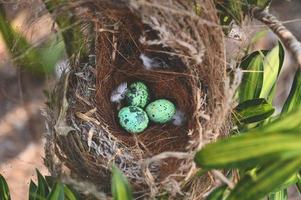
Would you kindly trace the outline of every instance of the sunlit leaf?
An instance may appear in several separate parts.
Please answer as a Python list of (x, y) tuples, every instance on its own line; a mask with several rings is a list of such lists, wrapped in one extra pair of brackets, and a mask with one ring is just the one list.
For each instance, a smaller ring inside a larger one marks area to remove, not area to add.
[(275, 110), (272, 105), (265, 100), (260, 98), (261, 99), (256, 99), (248, 100), (239, 104), (234, 110), (234, 118), (240, 123), (249, 123), (258, 122), (263, 120), (267, 118), (273, 114)]
[(286, 131), (269, 133), (265, 133), (261, 130), (250, 133), (246, 133), (238, 136), (234, 136), (206, 145), (203, 149), (196, 153), (195, 158), (195, 162), (200, 166), (204, 168), (232, 168), (254, 166), (261, 162), (265, 161), (270, 161), (276, 158), (290, 158), (301, 154), (301, 134), (299, 130), (293, 131)]
[(291, 111), (297, 108), (297, 107), (301, 107), (301, 70), (299, 69), (296, 73), (294, 79), (290, 92), (290, 93), (283, 107), (282, 112), (282, 113), (286, 113)]
[(114, 166), (112, 169), (112, 189), (113, 199), (116, 200), (132, 200), (132, 194), (131, 189), (128, 182), (121, 172), (118, 168)]
[(244, 73), (241, 84), (238, 91), (239, 97), (240, 102), (244, 102), (244, 101), (259, 97), (260, 95), (263, 82), (263, 62), (264, 58), (262, 53), (256, 51), (247, 56), (241, 63), (240, 66)]
[(234, 189), (230, 194), (227, 200), (242, 200), (242, 196), (244, 200), (254, 200), (263, 198), (267, 194), (271, 192), (282, 183), (289, 177), (293, 175), (297, 171), (301, 168), (301, 158), (299, 157), (292, 159), (286, 159), (280, 160), (276, 162), (270, 162), (267, 166), (263, 168), (257, 173), (255, 178), (250, 175), (245, 175), (237, 184)]
[(259, 7), (262, 8), (264, 8), (268, 6), (271, 2), (271, 0), (247, 0), (248, 3)]
[(266, 132), (273, 132), (289, 130), (296, 129), (300, 130), (301, 126), (301, 108), (299, 109), (293, 110), (292, 112), (283, 114), (273, 121), (263, 127), (256, 130), (254, 131), (260, 132), (258, 131), (262, 130)]
[(283, 64), (284, 60), (284, 51), (283, 46), (279, 42), (278, 45), (271, 50), (266, 56), (264, 62), (264, 72), (263, 83), (260, 95), (261, 98), (265, 98), (270, 102), (272, 102), (276, 82)]
[(296, 173), (292, 175), (292, 176), (288, 178), (279, 186), (275, 189), (274, 190), (273, 192), (276, 192), (286, 189), (291, 186), (297, 183), (299, 178), (299, 175), (297, 171)]
[(0, 174), (0, 199), (3, 200), (9, 200), (11, 199), (10, 194), (10, 192), (6, 181), (4, 177)]

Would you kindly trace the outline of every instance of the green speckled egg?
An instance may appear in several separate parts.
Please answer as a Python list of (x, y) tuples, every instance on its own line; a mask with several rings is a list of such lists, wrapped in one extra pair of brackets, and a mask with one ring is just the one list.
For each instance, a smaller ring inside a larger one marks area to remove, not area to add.
[(167, 122), (171, 120), (174, 115), (176, 111), (175, 105), (171, 102), (168, 100), (164, 99), (160, 99), (150, 103), (146, 108), (147, 115), (150, 117), (148, 118), (154, 122), (162, 124)]
[(149, 100), (149, 91), (147, 87), (144, 83), (140, 82), (135, 82), (129, 86), (127, 91), (126, 94), (126, 98), (128, 105), (133, 106), (137, 106), (143, 108), (145, 107)]
[(118, 114), (119, 122), (120, 124), (127, 132), (132, 133), (139, 133), (143, 131), (147, 128), (149, 120), (149, 119), (145, 111), (138, 107), (134, 106), (128, 106), (130, 107), (125, 107), (120, 110)]

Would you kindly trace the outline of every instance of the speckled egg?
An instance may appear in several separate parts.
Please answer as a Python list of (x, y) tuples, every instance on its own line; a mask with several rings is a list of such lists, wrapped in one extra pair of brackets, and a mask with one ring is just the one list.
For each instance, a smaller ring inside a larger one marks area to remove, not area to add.
[(134, 106), (128, 106), (130, 107), (125, 107), (120, 110), (118, 114), (119, 122), (120, 124), (127, 132), (137, 134), (135, 133), (139, 133), (143, 131), (147, 128), (149, 120), (149, 119), (145, 111), (138, 107)]
[(162, 124), (167, 122), (171, 120), (174, 115), (176, 111), (175, 105), (170, 101), (165, 99), (160, 99), (150, 103), (146, 108), (147, 115), (148, 115), (150, 120), (154, 122)]
[(133, 106), (137, 106), (143, 108), (145, 107), (149, 100), (149, 91), (147, 87), (144, 83), (140, 82), (135, 82), (129, 86), (127, 91), (126, 94), (126, 98), (128, 105)]

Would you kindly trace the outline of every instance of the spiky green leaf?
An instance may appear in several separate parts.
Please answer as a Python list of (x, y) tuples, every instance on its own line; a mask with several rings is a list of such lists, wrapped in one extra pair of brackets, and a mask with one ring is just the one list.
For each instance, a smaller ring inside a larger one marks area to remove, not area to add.
[(49, 194), (47, 198), (47, 200), (62, 200), (66, 199), (64, 197), (64, 187), (62, 183), (58, 182), (57, 181)]
[(266, 56), (264, 62), (264, 72), (263, 83), (260, 95), (261, 98), (267, 98), (269, 102), (273, 102), (272, 101), (274, 94), (275, 85), (280, 72), (284, 61), (284, 49), (281, 43), (277, 43), (279, 44), (271, 50)]
[(260, 98), (258, 99), (254, 99), (248, 100), (239, 104), (234, 110), (234, 118), (240, 123), (249, 123), (258, 122), (263, 120), (267, 118), (273, 114), (275, 110), (272, 105), (265, 100), (265, 99)]
[(36, 200), (37, 198), (37, 186), (31, 179), (29, 189), (29, 200)]
[(116, 200), (132, 200), (132, 192), (128, 182), (121, 172), (117, 167), (113, 166), (112, 171), (112, 189), (113, 199)]
[(11, 199), (10, 194), (10, 192), (6, 181), (4, 177), (0, 174), (0, 199), (3, 200), (9, 200)]
[(36, 169), (37, 176), (38, 180), (37, 193), (36, 191), (37, 197), (44, 197), (46, 198), (48, 196), (49, 192), (49, 187), (46, 181), (39, 171)]
[(299, 107), (301, 107), (301, 70), (299, 69), (296, 73), (294, 79), (290, 92), (290, 93), (283, 107), (282, 112), (282, 113), (286, 113), (291, 111)]
[(79, 200), (78, 194), (69, 187), (68, 185), (64, 185), (64, 189), (65, 199), (68, 200)]
[(240, 67), (243, 71), (244, 75), (240, 86), (238, 91), (239, 99), (240, 102), (244, 102), (244, 101), (256, 98), (258, 98), (260, 95), (261, 90), (263, 82), (263, 62), (264, 58), (262, 53), (261, 53), (257, 51), (252, 53), (245, 58), (243, 60), (240, 65)]

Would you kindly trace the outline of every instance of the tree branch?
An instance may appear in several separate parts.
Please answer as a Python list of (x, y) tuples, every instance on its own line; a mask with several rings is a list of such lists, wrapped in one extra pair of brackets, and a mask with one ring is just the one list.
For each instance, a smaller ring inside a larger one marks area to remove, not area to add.
[(268, 11), (261, 8), (255, 7), (251, 7), (249, 10), (252, 16), (263, 23), (271, 29), (279, 38), (287, 49), (287, 50), (291, 52), (296, 60), (299, 66), (300, 69), (301, 67), (301, 44), (293, 34), (274, 16), (268, 12)]

